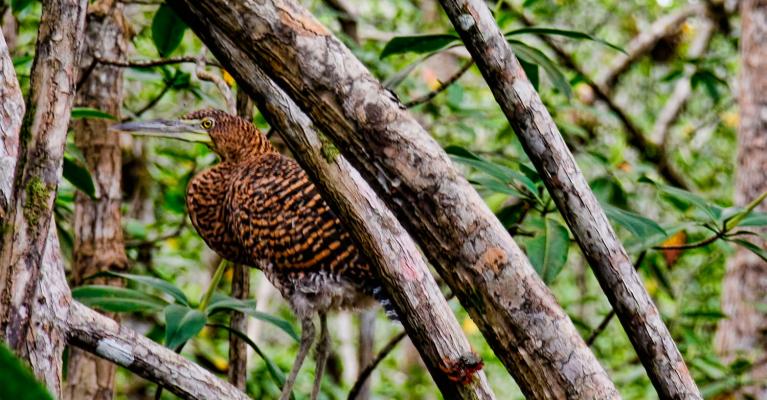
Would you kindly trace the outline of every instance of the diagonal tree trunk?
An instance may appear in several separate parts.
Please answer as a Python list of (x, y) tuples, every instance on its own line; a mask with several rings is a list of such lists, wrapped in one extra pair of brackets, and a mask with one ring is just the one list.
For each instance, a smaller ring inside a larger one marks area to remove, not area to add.
[(666, 399), (702, 398), (700, 393), (655, 305), (643, 285), (632, 263), (559, 132), (553, 120), (516, 59), (485, 3), (480, 0), (439, 0), (478, 66), (500, 106), (559, 209), (614, 309), (660, 397)]
[[(174, 0), (170, 2), (220, 60), (255, 96), (260, 93), (275, 108), (284, 110), (290, 102), (259, 88), (265, 72), (293, 99), (323, 132), (330, 136), (344, 155), (355, 165), (404, 223), (477, 324), (496, 353), (527, 395), (536, 398), (618, 398), (617, 391), (552, 295), (535, 273), (525, 256), (471, 186), (456, 170), (443, 150), (346, 48), (305, 10), (290, 0), (268, 0), (257, 2), (214, 0)], [(343, 186), (315, 179), (332, 205), (345, 204)], [(302, 161), (312, 165), (301, 152), (293, 152)], [(352, 225), (342, 207), (338, 207), (348, 226)], [(263, 112), (268, 116), (275, 113), (267, 107)], [(312, 141), (304, 136), (295, 140)]]
[[(754, 0), (741, 1), (741, 71), (739, 81), (740, 126), (738, 132), (738, 163), (736, 181), (735, 203), (740, 206), (746, 205), (767, 190), (767, 107), (767, 2)], [(716, 347), (730, 361), (739, 356), (752, 360), (756, 366), (751, 372), (754, 385), (744, 389), (742, 395), (749, 395), (758, 399), (767, 398), (767, 345), (767, 314), (759, 306), (767, 303), (767, 262), (739, 246), (734, 256), (729, 262), (723, 284), (722, 308), (728, 318), (720, 323), (716, 337)], [(751, 239), (755, 245), (767, 250), (767, 241), (764, 236)], [(763, 202), (757, 210), (767, 211), (767, 202)], [(767, 236), (767, 230), (763, 229), (759, 233)]]
[[(77, 192), (74, 214), (74, 262), (72, 268), (72, 285), (81, 285), (84, 278), (103, 271), (121, 271), (127, 269), (127, 260), (124, 250), (120, 213), (121, 199), (121, 149), (119, 145), (119, 135), (107, 131), (109, 121), (104, 119), (86, 119), (74, 122), (75, 142), (81, 150), (93, 179), (96, 191), (94, 200), (82, 192)], [(115, 60), (124, 60), (126, 51), (128, 26), (123, 16), (123, 4), (112, 0), (99, 0), (89, 6), (86, 22), (85, 42), (80, 62), (80, 86), (76, 100), (78, 106), (98, 109), (115, 116), (119, 120), (122, 101), (122, 68), (94, 63), (94, 55)], [(65, 399), (94, 399), (107, 400), (113, 397), (116, 365), (76, 348), (69, 353), (67, 383)], [(113, 278), (97, 278), (93, 284), (122, 285), (121, 280)], [(106, 313), (109, 317), (119, 321), (116, 313)]]

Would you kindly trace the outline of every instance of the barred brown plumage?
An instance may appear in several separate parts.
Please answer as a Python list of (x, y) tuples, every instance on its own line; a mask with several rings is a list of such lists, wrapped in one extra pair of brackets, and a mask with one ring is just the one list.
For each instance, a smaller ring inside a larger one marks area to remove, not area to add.
[(303, 171), (295, 161), (276, 152), (265, 136), (250, 122), (218, 110), (207, 109), (190, 113), (177, 121), (153, 121), (121, 124), (112, 128), (121, 131), (198, 141), (200, 135), (208, 135), (211, 149), (220, 157), (220, 163), (194, 176), (188, 184), (186, 202), (190, 218), (196, 230), (207, 244), (223, 258), (262, 269), (266, 276), (288, 301), (302, 322), (302, 338), (298, 356), (283, 389), (281, 399), (289, 398), (294, 380), (314, 339), (313, 315), (319, 315), (321, 326), (313, 399), (318, 395), (322, 373), (329, 349), (326, 314), (329, 310), (341, 308), (362, 308), (371, 304), (374, 297), (380, 300), (390, 317), (397, 317), (369, 266), (369, 262)]

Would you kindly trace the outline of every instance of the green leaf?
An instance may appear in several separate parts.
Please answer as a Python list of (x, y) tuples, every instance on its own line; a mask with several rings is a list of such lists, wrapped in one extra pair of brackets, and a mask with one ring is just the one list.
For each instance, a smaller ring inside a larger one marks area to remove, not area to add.
[(744, 217), (737, 226), (746, 227), (760, 227), (767, 226), (767, 213), (763, 212), (751, 212), (748, 216)]
[(639, 238), (647, 237), (658, 234), (665, 236), (667, 236), (666, 232), (659, 224), (652, 220), (635, 213), (623, 210), (606, 203), (601, 203), (602, 206), (607, 216), (615, 222), (628, 230), (635, 236)]
[(537, 190), (537, 186), (529, 177), (522, 173), (513, 170), (505, 166), (493, 163), (480, 157), (468, 150), (459, 146), (449, 146), (444, 149), (451, 157), (455, 161), (468, 165), (475, 168), (480, 171), (497, 179), (503, 183), (520, 183), (529, 191), (532, 196), (538, 199)]
[(692, 87), (696, 88), (702, 85), (709, 96), (717, 104), (721, 97), (718, 87), (719, 84), (727, 88), (727, 82), (716, 76), (712, 71), (705, 69), (700, 69), (691, 76), (690, 81)]
[(767, 191), (763, 193), (748, 204), (746, 208), (741, 211), (735, 213), (730, 217), (725, 219), (725, 229), (729, 230), (741, 224), (741, 223), (748, 215), (752, 213), (754, 209), (762, 203), (767, 197)]
[(0, 341), (0, 399), (29, 400), (52, 400), (52, 397), (43, 384), (37, 381), (33, 374), (23, 362), (10, 351), (4, 342)]
[(14, 14), (18, 14), (32, 4), (34, 0), (11, 0), (10, 4)]
[(74, 186), (92, 199), (95, 199), (95, 186), (90, 173), (87, 168), (72, 157), (67, 154), (65, 154), (63, 161), (63, 177)]
[(583, 32), (571, 30), (552, 28), (530, 27), (518, 29), (509, 31), (505, 33), (505, 37), (509, 38), (516, 35), (529, 34), (562, 36), (575, 39), (590, 40), (604, 45), (620, 52), (627, 54), (623, 48)]
[(525, 60), (526, 62), (536, 64), (543, 68), (545, 72), (556, 88), (562, 92), (569, 100), (572, 96), (572, 90), (567, 79), (554, 62), (546, 56), (543, 52), (517, 40), (509, 39), (508, 41), (517, 57)]
[(87, 285), (74, 288), (71, 296), (86, 305), (99, 308), (105, 311), (117, 312), (154, 311), (164, 308), (168, 303), (162, 299), (133, 289), (127, 288), (104, 285)]
[(525, 197), (522, 193), (511, 186), (494, 178), (475, 178), (468, 181), (473, 184), (496, 193), (506, 194), (518, 197)]
[(518, 58), (519, 62), (526, 74), (528, 79), (536, 90), (539, 90), (539, 81), (540, 83), (539, 69), (538, 65), (534, 63), (531, 63), (522, 58)]
[(204, 314), (198, 310), (185, 306), (175, 304), (171, 304), (166, 307), (164, 312), (166, 325), (165, 330), (165, 345), (169, 348), (174, 349), (183, 344), (191, 338), (197, 335), (206, 324), (206, 318)]
[(190, 306), (189, 300), (181, 289), (168, 282), (158, 278), (148, 276), (107, 271), (93, 276), (101, 276), (103, 275), (123, 278), (127, 280), (146, 285), (159, 290), (169, 295), (178, 303), (186, 306)]
[(707, 201), (698, 195), (682, 189), (656, 182), (648, 178), (643, 176), (638, 181), (648, 183), (655, 185), (660, 192), (671, 199), (681, 203), (693, 206), (702, 211), (713, 221), (717, 221), (720, 215), (720, 209), (715, 205)]
[(683, 311), (682, 315), (689, 318), (716, 321), (727, 318), (727, 315), (720, 310), (716, 309), (714, 310), (693, 310)]
[(162, 4), (158, 9), (152, 21), (152, 39), (161, 57), (168, 57), (180, 44), (183, 39), (187, 26), (176, 14), (168, 4)]
[(539, 235), (527, 242), (527, 254), (534, 268), (539, 275), (547, 284), (552, 282), (556, 276), (560, 273), (567, 260), (569, 245), (569, 236), (567, 228), (553, 218), (546, 218), (544, 231)]
[(743, 247), (752, 252), (761, 258), (765, 261), (767, 261), (767, 250), (760, 247), (746, 240), (737, 238), (726, 239)]
[(451, 34), (429, 34), (425, 35), (398, 36), (391, 39), (385, 46), (380, 55), (381, 60), (391, 55), (408, 53), (410, 52), (420, 54), (428, 53), (444, 49), (456, 45), (460, 44), (460, 39), (457, 35)]
[(108, 113), (99, 110), (94, 108), (78, 107), (73, 107), (71, 113), (71, 119), (93, 118), (113, 120), (117, 120), (116, 117)]
[(248, 313), (252, 311), (256, 311), (256, 303), (255, 299), (242, 300), (228, 296), (219, 292), (214, 292), (205, 310), (202, 310), (208, 315), (212, 315), (217, 312), (222, 311), (238, 311), (244, 313)]
[(285, 381), (285, 377), (283, 373), (269, 357), (260, 349), (258, 345), (254, 342), (244, 333), (240, 331), (223, 324), (209, 324), (209, 326), (224, 329), (241, 339), (253, 349), (266, 364), (268, 373), (278, 388), (282, 389)]

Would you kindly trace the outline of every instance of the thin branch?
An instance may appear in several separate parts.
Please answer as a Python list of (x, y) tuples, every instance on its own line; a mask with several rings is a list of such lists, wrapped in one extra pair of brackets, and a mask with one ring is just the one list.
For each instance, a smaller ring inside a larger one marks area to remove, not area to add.
[(68, 341), (72, 345), (111, 361), (167, 389), (181, 398), (190, 399), (249, 399), (245, 394), (198, 365), (145, 337), (125, 327), (77, 302), (73, 302), (67, 317)]
[(187, 222), (187, 218), (185, 215), (181, 220), (181, 221), (178, 225), (172, 232), (165, 234), (153, 239), (144, 240), (136, 241), (125, 241), (125, 248), (137, 248), (153, 246), (160, 242), (173, 238), (180, 236), (183, 231), (186, 227)]
[[(125, 61), (102, 58), (97, 55), (93, 57), (95, 61), (101, 64), (127, 68), (145, 68), (184, 63), (190, 63), (197, 64), (199, 60), (199, 56), (184, 56), (155, 60), (131, 60)], [(212, 61), (206, 59), (204, 62), (207, 66), (221, 67), (218, 62)]]
[(390, 339), (371, 362), (361, 370), (347, 397), (350, 400), (355, 400), (361, 389), (373, 371), (380, 363), (397, 345), (403, 339), (408, 335), (403, 331)]
[[(593, 330), (587, 339), (586, 344), (590, 347), (594, 343), (597, 338), (606, 328), (609, 324), (612, 319), (615, 315), (615, 310), (611, 309), (609, 313), (605, 316), (598, 326)], [(637, 259), (634, 264), (634, 269), (638, 270), (646, 255), (646, 251), (642, 251), (639, 255)]]
[(410, 108), (430, 101), (445, 90), (451, 85), (456, 82), (474, 65), (473, 59), (466, 62), (457, 72), (444, 82), (442, 82), (438, 88), (426, 94), (404, 103), (405, 107)]
[(202, 81), (208, 81), (214, 83), (218, 90), (224, 98), (228, 112), (232, 114), (237, 114), (237, 108), (236, 101), (231, 89), (225, 81), (220, 77), (205, 70), (205, 54), (208, 49), (204, 48), (197, 60), (195, 73), (198, 79)]
[[(626, 111), (615, 102), (606, 86), (598, 84), (588, 76), (585, 70), (578, 65), (570, 54), (548, 35), (537, 35), (541, 40), (550, 48), (564, 65), (582, 77), (584, 81), (593, 91), (598, 98), (612, 111), (622, 124), (627, 135), (627, 141), (637, 152), (642, 159), (655, 165), (659, 173), (672, 185), (689, 191), (690, 187), (680, 173), (673, 168), (663, 148), (657, 144), (647, 139), (642, 131), (631, 119)], [(515, 12), (525, 26), (536, 26), (535, 22), (521, 12)]]

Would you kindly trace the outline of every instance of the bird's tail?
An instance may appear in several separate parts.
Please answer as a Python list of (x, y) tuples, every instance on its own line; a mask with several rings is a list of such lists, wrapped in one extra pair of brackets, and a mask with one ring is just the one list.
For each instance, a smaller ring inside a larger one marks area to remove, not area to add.
[(375, 299), (381, 304), (384, 310), (386, 315), (390, 320), (399, 321), (399, 317), (389, 296), (381, 286), (377, 286), (372, 289), (372, 294)]

